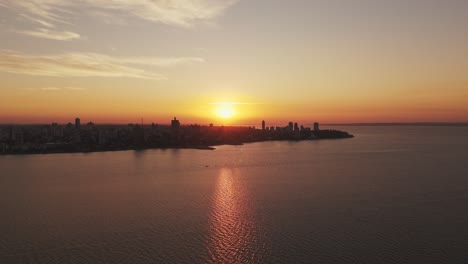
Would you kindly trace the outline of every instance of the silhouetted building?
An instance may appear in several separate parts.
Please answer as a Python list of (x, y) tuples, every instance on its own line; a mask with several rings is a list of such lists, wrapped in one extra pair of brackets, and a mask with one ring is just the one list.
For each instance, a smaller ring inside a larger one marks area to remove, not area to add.
[(81, 127), (81, 125), (80, 118), (76, 118), (75, 121), (75, 129), (79, 130)]
[(76, 144), (80, 144), (81, 142), (81, 136), (80, 132), (76, 130), (76, 131), (73, 132), (73, 143)]
[(52, 123), (51, 127), (50, 128), (50, 136), (55, 137), (63, 137), (63, 127), (58, 125), (57, 123)]
[(293, 122), (289, 122), (288, 126), (289, 130), (289, 131), (293, 131)]
[(10, 136), (10, 141), (15, 143), (18, 144), (23, 144), (23, 133), (21, 128), (13, 127), (14, 126), (10, 127), (10, 133), (9, 138)]
[(174, 118), (171, 122), (171, 127), (174, 128), (179, 128), (180, 126), (180, 121), (176, 119), (176, 117), (174, 117)]
[(107, 142), (107, 136), (105, 131), (103, 130), (98, 130), (98, 144), (101, 145), (105, 145)]
[(294, 124), (294, 131), (299, 131), (299, 127), (297, 122), (295, 123)]
[(314, 124), (314, 131), (320, 131), (319, 124), (320, 123), (316, 122)]
[(266, 128), (266, 124), (264, 119), (262, 122), (262, 130), (265, 130)]
[(132, 132), (133, 142), (134, 146), (138, 147), (139, 148), (144, 146), (145, 144), (145, 137), (144, 130), (141, 126), (137, 125), (135, 125), (134, 127), (133, 125)]

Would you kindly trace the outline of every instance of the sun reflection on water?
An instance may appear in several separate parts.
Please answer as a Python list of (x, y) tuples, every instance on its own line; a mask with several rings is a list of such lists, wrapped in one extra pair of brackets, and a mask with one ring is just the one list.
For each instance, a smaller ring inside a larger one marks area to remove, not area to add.
[(255, 263), (261, 260), (265, 248), (259, 243), (258, 232), (249, 193), (245, 181), (235, 174), (234, 170), (227, 168), (222, 168), (217, 178), (215, 190), (213, 198), (213, 206), (210, 218), (210, 240), (208, 248), (213, 263), (237, 263), (244, 262)]

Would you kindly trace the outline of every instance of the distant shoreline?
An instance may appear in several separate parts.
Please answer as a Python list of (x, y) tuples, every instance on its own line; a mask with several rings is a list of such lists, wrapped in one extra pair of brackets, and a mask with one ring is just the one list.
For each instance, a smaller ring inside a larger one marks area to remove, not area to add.
[(156, 149), (165, 150), (173, 150), (182, 149), (205, 150), (215, 150), (216, 148), (215, 147), (207, 146), (194, 146), (192, 147), (169, 147), (161, 148), (139, 148), (117, 149), (104, 149), (98, 150), (82, 151), (78, 150), (74, 151), (58, 151), (36, 152), (24, 152), (4, 153), (0, 153), (0, 156), (11, 156), (32, 155), (38, 155), (61, 154), (87, 154), (94, 153), (111, 152), (134, 151), (135, 151), (158, 150)]
[(247, 142), (237, 143), (223, 143), (215, 145), (207, 146), (179, 146), (157, 147), (139, 148), (105, 149), (97, 149), (86, 151), (81, 150), (71, 151), (52, 151), (40, 152), (36, 151), (26, 152), (17, 152), (1, 153), (0, 151), (0, 156), (9, 156), (32, 155), (37, 155), (60, 154), (74, 154), (79, 153), (84, 154), (106, 152), (134, 151), (159, 150), (176, 150), (181, 149), (204, 150), (216, 150), (216, 147), (223, 146), (241, 146), (247, 144), (265, 142), (296, 142), (305, 141), (328, 140), (334, 140), (354, 138), (354, 135), (349, 135), (349, 137), (331, 138), (302, 139), (298, 140), (267, 140)]

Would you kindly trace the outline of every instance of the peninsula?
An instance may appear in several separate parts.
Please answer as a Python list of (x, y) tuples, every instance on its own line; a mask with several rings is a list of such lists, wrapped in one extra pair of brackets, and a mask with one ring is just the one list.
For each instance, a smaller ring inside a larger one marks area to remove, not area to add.
[(254, 142), (281, 140), (297, 141), (308, 140), (352, 138), (354, 136), (344, 131), (334, 130), (321, 130), (318, 123), (314, 123), (314, 127), (310, 128), (291, 122), (285, 126), (266, 126), (266, 122), (262, 120), (262, 128), (257, 128), (250, 126), (228, 126), (200, 125), (194, 124), (183, 126), (177, 118), (172, 119), (170, 125), (163, 125), (153, 124), (147, 125), (139, 124), (117, 125), (97, 125), (91, 122), (82, 126), (80, 118), (76, 118), (74, 124), (70, 123), (63, 125), (56, 123), (48, 125), (6, 125), (0, 126), (0, 154), (65, 153), (128, 150), (162, 148), (179, 148), (214, 149), (213, 146), (233, 144), (237, 145)]

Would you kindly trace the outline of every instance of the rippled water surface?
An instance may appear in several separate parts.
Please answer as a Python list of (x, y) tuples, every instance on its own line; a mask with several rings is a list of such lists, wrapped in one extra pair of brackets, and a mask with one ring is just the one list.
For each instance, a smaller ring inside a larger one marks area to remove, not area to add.
[(468, 127), (347, 127), (343, 129), (356, 135), (355, 139), (293, 142), (266, 142), (235, 146), (220, 146), (215, 151), (193, 150), (160, 150), (13, 156), (0, 156), (0, 263), (466, 263), (468, 256)]

